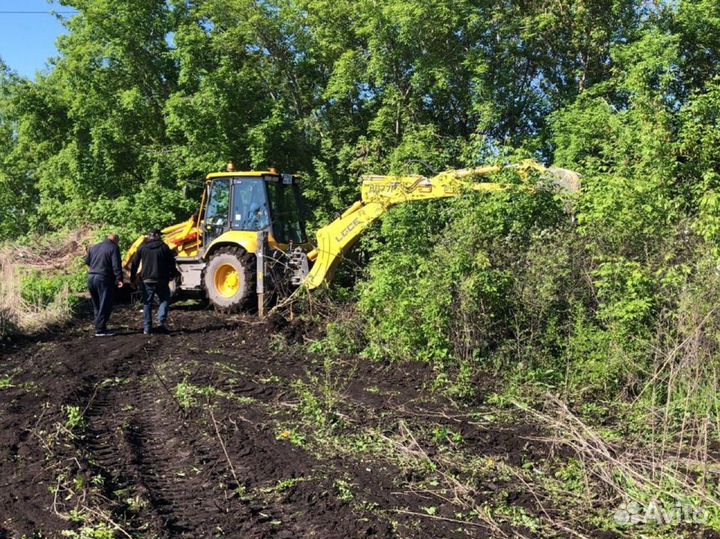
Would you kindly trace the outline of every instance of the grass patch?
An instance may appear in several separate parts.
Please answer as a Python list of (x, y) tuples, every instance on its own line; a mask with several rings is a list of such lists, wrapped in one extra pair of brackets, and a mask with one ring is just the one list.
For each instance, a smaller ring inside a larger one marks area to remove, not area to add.
[(76, 293), (85, 291), (86, 271), (82, 258), (86, 248), (91, 242), (93, 231), (85, 228), (63, 235), (44, 236), (25, 239), (25, 244), (6, 244), (0, 248), (0, 337), (21, 333), (35, 333), (51, 325), (67, 322), (70, 318), (77, 301)]

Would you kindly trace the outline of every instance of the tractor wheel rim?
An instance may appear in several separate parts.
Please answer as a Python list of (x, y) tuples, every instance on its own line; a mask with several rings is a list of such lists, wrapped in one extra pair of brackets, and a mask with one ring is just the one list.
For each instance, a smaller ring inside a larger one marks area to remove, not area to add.
[(236, 295), (240, 288), (240, 278), (239, 273), (235, 267), (229, 264), (224, 264), (218, 268), (215, 274), (215, 285), (216, 289), (220, 295), (226, 298), (230, 298)]

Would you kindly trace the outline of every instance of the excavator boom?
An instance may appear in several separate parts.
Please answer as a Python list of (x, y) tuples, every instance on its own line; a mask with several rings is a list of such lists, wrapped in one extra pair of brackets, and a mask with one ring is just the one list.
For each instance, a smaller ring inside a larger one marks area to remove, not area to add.
[(314, 263), (303, 283), (311, 290), (331, 279), (335, 268), (363, 231), (393, 206), (412, 201), (452, 198), (469, 191), (484, 192), (499, 192), (514, 189), (533, 189), (530, 184), (508, 184), (474, 181), (486, 178), (509, 168), (516, 168), (521, 179), (527, 179), (532, 170), (549, 178), (558, 189), (570, 192), (578, 192), (580, 183), (578, 175), (572, 171), (556, 168), (546, 168), (535, 161), (525, 161), (517, 165), (491, 166), (447, 171), (429, 178), (417, 175), (399, 176), (368, 176), (364, 178), (361, 190), (361, 200), (354, 204), (334, 221), (317, 231), (317, 246), (306, 257)]

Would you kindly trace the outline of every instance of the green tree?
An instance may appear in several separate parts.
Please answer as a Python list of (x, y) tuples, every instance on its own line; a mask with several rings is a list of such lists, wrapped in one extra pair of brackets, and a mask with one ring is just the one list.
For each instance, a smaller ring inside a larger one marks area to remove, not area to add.
[(17, 143), (19, 126), (13, 104), (17, 92), (22, 83), (18, 77), (13, 75), (0, 58), (0, 208), (0, 239), (13, 238), (25, 232), (33, 221), (34, 210), (38, 202), (38, 194), (32, 173), (34, 166), (32, 154), (27, 155), (19, 148)]

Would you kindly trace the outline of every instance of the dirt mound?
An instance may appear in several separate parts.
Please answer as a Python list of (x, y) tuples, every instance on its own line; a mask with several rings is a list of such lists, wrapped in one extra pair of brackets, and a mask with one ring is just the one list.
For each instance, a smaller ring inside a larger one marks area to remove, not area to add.
[(4, 266), (17, 265), (30, 269), (49, 271), (66, 270), (78, 256), (83, 256), (95, 233), (94, 229), (90, 227), (81, 227), (72, 231), (58, 241), (50, 241), (43, 243), (37, 243), (33, 245), (8, 245), (0, 249), (0, 269)]
[(45, 238), (42, 243), (36, 243), (32, 246), (8, 244), (0, 245), (0, 338), (20, 332), (27, 333), (36, 333), (50, 326), (62, 324), (68, 321), (71, 315), (71, 302), (69, 288), (67, 284), (55, 292), (49, 302), (45, 299), (28, 300), (23, 293), (23, 278), (33, 272), (40, 272), (43, 277), (60, 275), (67, 276), (77, 269), (72, 267), (79, 257), (84, 255), (94, 232), (91, 228), (84, 227), (76, 230), (61, 239), (55, 237)]

